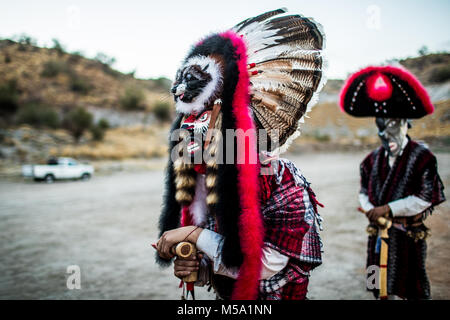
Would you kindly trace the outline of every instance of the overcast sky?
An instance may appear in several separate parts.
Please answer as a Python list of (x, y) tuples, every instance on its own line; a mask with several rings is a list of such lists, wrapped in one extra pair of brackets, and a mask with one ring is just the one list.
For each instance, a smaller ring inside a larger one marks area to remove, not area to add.
[(99, 51), (116, 58), (115, 68), (124, 72), (136, 71), (136, 76), (143, 78), (165, 76), (172, 79), (181, 61), (192, 44), (209, 33), (226, 30), (247, 17), (254, 16), (263, 12), (281, 7), (287, 7), (290, 13), (299, 13), (313, 18), (322, 24), (326, 33), (329, 64), (328, 77), (333, 78), (344, 78), (347, 74), (367, 65), (381, 63), (388, 59), (416, 55), (419, 48), (425, 45), (432, 51), (450, 51), (450, 0), (355, 1), (341, 0), (337, 1), (311, 0), (274, 1), (262, 0), (255, 1), (233, 0), (216, 1), (158, 0), (97, 1), (91, 0), (82, 1), (50, 0), (32, 1), (18, 0), (10, 1), (0, 0), (0, 37), (5, 38), (22, 33), (26, 33), (37, 39), (40, 45), (51, 45), (51, 38), (57, 38), (70, 51), (80, 51), (89, 57), (94, 57)]

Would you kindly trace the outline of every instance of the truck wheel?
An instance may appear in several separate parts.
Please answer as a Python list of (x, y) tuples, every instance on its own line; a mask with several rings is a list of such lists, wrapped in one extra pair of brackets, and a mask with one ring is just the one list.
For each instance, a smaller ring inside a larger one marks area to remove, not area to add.
[(46, 183), (53, 183), (55, 181), (55, 177), (51, 174), (47, 174), (49, 175), (46, 175), (44, 179)]
[(92, 176), (88, 173), (84, 173), (81, 177), (82, 182), (83, 181), (86, 181), (90, 179), (91, 177)]

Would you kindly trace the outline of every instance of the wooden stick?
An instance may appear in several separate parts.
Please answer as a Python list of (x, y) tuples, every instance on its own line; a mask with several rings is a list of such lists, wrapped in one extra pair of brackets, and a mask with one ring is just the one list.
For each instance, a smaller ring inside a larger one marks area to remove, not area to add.
[[(179, 258), (186, 259), (190, 257), (194, 256), (197, 254), (197, 250), (194, 244), (193, 244), (189, 242), (180, 242), (172, 248), (172, 252), (178, 256)], [(184, 277), (183, 278), (182, 280), (187, 283), (196, 281), (198, 277), (198, 271), (193, 271), (195, 272), (191, 272), (188, 276)]]
[[(197, 254), (197, 250), (194, 244), (188, 242), (183, 242), (178, 243), (178, 244), (173, 246), (171, 250), (173, 254), (177, 255), (179, 258), (186, 259)], [(193, 282), (197, 281), (198, 276), (198, 272), (196, 270), (195, 272), (191, 272), (188, 276), (184, 277), (182, 280), (187, 283), (189, 282)], [(154, 249), (158, 249), (157, 248), (156, 244), (151, 244)]]
[[(377, 224), (384, 228), (390, 228), (392, 224), (392, 222), (391, 220), (384, 217), (379, 217), (377, 220)], [(366, 214), (367, 212), (360, 207), (357, 209), (362, 213)]]
[[(387, 241), (389, 237), (388, 230), (392, 225), (392, 221), (384, 217), (379, 217), (376, 222), (382, 227), (380, 236), (381, 240), (380, 257), (379, 268), (380, 266), (379, 281), (380, 288), (379, 295), (380, 299), (387, 299), (388, 296), (387, 291), (387, 274), (388, 252), (388, 245)], [(367, 212), (360, 207), (357, 210), (365, 214)]]

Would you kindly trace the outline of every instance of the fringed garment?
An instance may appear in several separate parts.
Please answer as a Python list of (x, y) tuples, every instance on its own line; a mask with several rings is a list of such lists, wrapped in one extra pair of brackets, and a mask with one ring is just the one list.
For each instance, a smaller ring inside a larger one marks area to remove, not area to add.
[[(280, 252), (290, 258), (286, 267), (278, 273), (268, 279), (260, 280), (258, 300), (301, 300), (306, 298), (310, 271), (322, 263), (322, 244), (319, 233), (323, 221), (317, 211), (317, 205), (321, 205), (317, 200), (309, 184), (292, 162), (280, 158), (273, 167), (269, 165), (265, 166), (262, 171), (271, 174), (261, 175), (259, 179), (261, 194), (261, 208), (265, 230), (264, 245)], [(220, 299), (229, 299), (234, 280), (220, 275), (214, 275), (210, 281)], [(217, 226), (213, 217), (209, 216), (209, 223), (204, 227), (217, 232)]]
[[(367, 194), (371, 203), (375, 206), (385, 205), (392, 201), (401, 199), (411, 195), (416, 196), (432, 204), (422, 215), (404, 218), (401, 227), (390, 227), (389, 232), (387, 275), (387, 295), (394, 295), (408, 299), (431, 299), (429, 281), (425, 271), (426, 248), (426, 241), (421, 235), (428, 233), (423, 221), (427, 215), (432, 213), (435, 206), (446, 200), (443, 191), (444, 187), (438, 174), (436, 157), (424, 146), (410, 139), (402, 154), (398, 156), (391, 169), (389, 165), (389, 157), (382, 146), (369, 154), (361, 164), (361, 193)], [(379, 266), (379, 238), (374, 234), (369, 236), (367, 254), (367, 267), (375, 265)], [(378, 289), (367, 289), (374, 292), (375, 298), (380, 294)], [(377, 229), (376, 225), (368, 226)]]

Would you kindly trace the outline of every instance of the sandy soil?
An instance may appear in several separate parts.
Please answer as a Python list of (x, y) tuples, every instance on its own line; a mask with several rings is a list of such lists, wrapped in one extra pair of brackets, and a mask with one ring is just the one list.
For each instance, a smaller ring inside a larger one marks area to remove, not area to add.
[[(154, 252), (150, 245), (157, 237), (157, 225), (163, 185), (163, 173), (160, 169), (138, 172), (122, 172), (94, 177), (90, 182), (58, 182), (51, 185), (7, 179), (0, 180), (0, 299), (179, 299), (178, 279), (173, 277), (171, 269), (161, 270), (153, 261)], [(357, 212), (358, 166), (364, 154), (322, 154), (289, 156), (301, 169), (312, 185), (320, 201), (327, 206), (320, 212), (325, 221), (322, 235), (324, 242), (324, 264), (312, 273), (309, 295), (310, 299), (373, 299), (365, 290), (365, 280), (366, 218)], [(449, 202), (445, 202), (426, 223), (431, 227), (433, 234), (429, 241), (428, 267), (434, 299), (450, 299), (450, 275), (448, 269), (450, 262)], [(81, 270), (81, 290), (69, 290), (66, 285), (67, 269), (71, 265), (78, 265)], [(450, 154), (438, 154), (440, 173), (445, 185), (450, 183)], [(196, 292), (198, 298), (206, 299), (211, 298), (211, 294), (200, 288)], [(447, 188), (446, 195), (450, 199), (450, 194)]]

